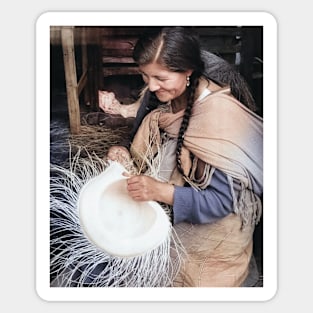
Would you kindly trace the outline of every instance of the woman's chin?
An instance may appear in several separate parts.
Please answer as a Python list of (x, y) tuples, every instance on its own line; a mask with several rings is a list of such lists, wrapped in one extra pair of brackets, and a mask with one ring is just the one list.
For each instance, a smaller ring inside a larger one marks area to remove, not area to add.
[(168, 94), (161, 92), (156, 92), (155, 94), (159, 101), (164, 102), (164, 103), (170, 101), (170, 96), (169, 98)]

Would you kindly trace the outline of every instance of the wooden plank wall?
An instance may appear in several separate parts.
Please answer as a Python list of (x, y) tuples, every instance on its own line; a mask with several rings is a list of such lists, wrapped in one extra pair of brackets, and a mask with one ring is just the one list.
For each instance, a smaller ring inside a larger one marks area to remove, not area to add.
[[(84, 74), (83, 87), (78, 89), (78, 95), (82, 92), (82, 96), (78, 99), (83, 99), (84, 104), (96, 109), (98, 105), (98, 90), (105, 90), (104, 79), (107, 77), (119, 75), (138, 75), (138, 69), (132, 57), (134, 46), (139, 36), (145, 31), (154, 30), (159, 27), (138, 27), (134, 26), (128, 27), (74, 26), (73, 29), (75, 49), (81, 51), (80, 58), (75, 57), (77, 72), (77, 80)], [(262, 29), (259, 27), (239, 27), (235, 26), (221, 27), (214, 27), (194, 27), (199, 33), (203, 49), (210, 51), (224, 58), (231, 63), (237, 66), (252, 88), (259, 88), (260, 83), (255, 84), (253, 62), (256, 55), (262, 59), (262, 49), (259, 45), (262, 40)], [(51, 45), (61, 45), (61, 34), (62, 26), (55, 26), (50, 28)], [(259, 104), (262, 107), (262, 98)], [(69, 106), (69, 110), (73, 109)]]
[[(100, 34), (101, 38), (100, 40), (102, 52), (103, 74), (104, 76), (117, 75), (130, 75), (137, 74), (137, 68), (132, 58), (133, 50), (138, 37), (142, 32), (152, 30), (159, 27), (103, 27)], [(232, 63), (236, 63), (236, 53), (241, 52), (242, 32), (242, 28), (238, 27), (195, 27), (200, 36), (203, 48), (219, 55), (223, 57)]]

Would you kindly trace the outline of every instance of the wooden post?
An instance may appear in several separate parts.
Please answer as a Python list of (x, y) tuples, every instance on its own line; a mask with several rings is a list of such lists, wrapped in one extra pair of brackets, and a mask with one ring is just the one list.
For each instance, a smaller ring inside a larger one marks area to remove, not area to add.
[[(87, 40), (86, 35), (87, 37), (87, 31), (85, 26), (83, 29), (82, 27), (82, 38), (81, 42), (82, 50), (82, 69), (83, 75), (87, 75), (89, 65), (88, 64), (87, 45)], [(90, 106), (90, 96), (88, 88), (84, 88), (84, 102), (85, 105)], [(84, 84), (84, 87), (85, 87), (86, 84)]]
[(70, 26), (65, 26), (67, 27), (62, 27), (61, 32), (62, 44), (64, 63), (65, 76), (68, 106), (69, 117), (70, 125), (70, 130), (72, 134), (78, 134), (80, 131), (80, 112), (78, 92), (77, 85), (77, 79), (75, 58), (74, 41), (74, 27)]

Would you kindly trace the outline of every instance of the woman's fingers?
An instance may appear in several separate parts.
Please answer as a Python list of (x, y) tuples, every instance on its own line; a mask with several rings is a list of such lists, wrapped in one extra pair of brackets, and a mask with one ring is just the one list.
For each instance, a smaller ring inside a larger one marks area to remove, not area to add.
[(107, 157), (111, 160), (115, 161), (118, 160), (122, 160), (126, 161), (126, 160), (130, 159), (130, 155), (128, 150), (124, 147), (115, 146), (110, 148), (107, 154)]
[(144, 201), (153, 200), (153, 193), (154, 179), (150, 177), (143, 175), (134, 175), (127, 179), (127, 189), (130, 196), (135, 200), (140, 201)]

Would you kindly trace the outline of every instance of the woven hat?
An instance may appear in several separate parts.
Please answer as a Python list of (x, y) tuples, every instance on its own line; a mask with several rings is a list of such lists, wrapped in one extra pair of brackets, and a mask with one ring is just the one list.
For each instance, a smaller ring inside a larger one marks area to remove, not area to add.
[(168, 217), (161, 206), (157, 202), (153, 201), (139, 202), (134, 200), (128, 195), (126, 177), (121, 174), (127, 170), (119, 163), (113, 162), (103, 172), (88, 181), (81, 190), (79, 196), (78, 204), (80, 224), (87, 238), (93, 243), (101, 249), (114, 256), (123, 257), (131, 257), (144, 254), (154, 249), (168, 238), (171, 226)]

